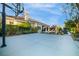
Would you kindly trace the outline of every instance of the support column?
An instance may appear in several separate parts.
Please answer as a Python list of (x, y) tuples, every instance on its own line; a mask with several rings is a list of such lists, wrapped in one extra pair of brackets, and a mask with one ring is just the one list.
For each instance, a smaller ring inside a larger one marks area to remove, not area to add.
[(42, 25), (40, 25), (41, 29), (41, 33), (42, 31)]
[(6, 47), (5, 36), (5, 29), (6, 21), (5, 8), (5, 4), (3, 2), (2, 7), (2, 46), (0, 47)]

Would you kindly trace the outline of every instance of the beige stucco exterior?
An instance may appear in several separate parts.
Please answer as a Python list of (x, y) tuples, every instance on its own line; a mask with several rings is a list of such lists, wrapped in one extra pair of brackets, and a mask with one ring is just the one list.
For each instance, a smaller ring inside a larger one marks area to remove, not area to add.
[(6, 16), (6, 24), (10, 25), (8, 24), (13, 25), (17, 25), (22, 23), (26, 21), (23, 19), (13, 17), (9, 16)]
[(42, 27), (43, 25), (46, 29), (46, 32), (47, 30), (48, 32), (47, 27), (50, 27), (48, 25), (37, 21), (30, 18), (31, 19), (26, 20), (25, 17), (17, 17), (17, 18), (14, 16), (6, 16), (6, 24), (11, 25), (17, 25), (21, 24), (25, 22), (29, 22), (30, 23), (32, 28), (40, 27), (41, 29), (40, 28), (41, 32), (43, 28)]
[(77, 24), (76, 25), (77, 32), (79, 32), (79, 23)]

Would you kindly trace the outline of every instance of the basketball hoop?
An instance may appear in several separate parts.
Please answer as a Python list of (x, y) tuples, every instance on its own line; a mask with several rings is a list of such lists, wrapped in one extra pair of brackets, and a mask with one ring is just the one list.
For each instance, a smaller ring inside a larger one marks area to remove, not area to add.
[[(1, 47), (6, 47), (6, 41), (5, 41), (5, 25), (6, 25), (6, 14), (5, 14), (6, 7), (10, 9), (15, 13), (15, 16), (17, 16), (24, 11), (24, 7), (23, 7), (23, 4), (20, 4), (20, 3), (15, 3), (16, 4), (12, 3), (12, 6), (7, 4), (9, 4), (1, 3), (2, 4), (2, 46)], [(12, 7), (13, 6), (13, 7)]]

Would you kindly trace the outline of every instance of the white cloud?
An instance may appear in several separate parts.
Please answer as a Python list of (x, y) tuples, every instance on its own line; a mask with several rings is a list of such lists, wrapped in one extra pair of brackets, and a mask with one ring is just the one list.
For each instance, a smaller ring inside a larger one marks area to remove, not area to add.
[[(51, 4), (41, 3), (43, 4), (39, 3), (32, 3), (34, 4), (29, 4), (29, 7), (41, 10), (41, 11), (45, 11), (51, 13), (51, 14), (60, 15), (62, 14), (61, 9), (56, 9), (54, 8), (58, 5), (56, 4)], [(55, 10), (54, 11), (54, 9), (55, 9)]]
[(56, 18), (51, 17), (50, 19), (46, 19), (46, 21), (40, 17), (34, 17), (32, 18), (40, 22), (50, 25), (59, 25), (59, 20), (60, 19)]
[(31, 17), (34, 19), (40, 22), (47, 23), (40, 17)]
[[(60, 23), (59, 18), (62, 14), (62, 9), (60, 8), (55, 9), (55, 7), (58, 5), (54, 4), (43, 4), (39, 3), (41, 4), (35, 3), (37, 4), (29, 4), (30, 9), (31, 8), (32, 8), (36, 9), (34, 10), (39, 9), (39, 13), (41, 9), (42, 12), (45, 11), (52, 14), (52, 18), (51, 16), (48, 20), (47, 18), (46, 20), (39, 16), (33, 17), (33, 19), (39, 20), (41, 22), (46, 23), (50, 25), (63, 25), (61, 24)], [(33, 10), (32, 9), (32, 11), (33, 11)], [(55, 15), (55, 16), (54, 17), (54, 15)], [(56, 17), (56, 15), (57, 15), (57, 16)]]
[(61, 8), (55, 8), (59, 5), (58, 4), (52, 3), (48, 4), (50, 3), (30, 3), (32, 4), (28, 4), (27, 7), (32, 8), (34, 11), (34, 9), (37, 10), (38, 9), (40, 11), (44, 11), (49, 13), (55, 15), (61, 16), (62, 15), (62, 11)]
[(62, 26), (64, 25), (59, 23), (61, 22), (58, 17), (52, 17), (48, 19), (46, 19), (46, 21), (40, 17), (31, 17), (34, 19), (40, 22), (50, 25), (57, 25)]
[(45, 8), (40, 10), (46, 11), (52, 14), (60, 16), (62, 13), (59, 9), (54, 10), (50, 8)]
[(54, 7), (55, 7), (55, 4), (51, 4), (43, 3), (33, 3), (28, 5), (30, 5), (30, 7), (37, 8), (45, 7), (47, 8), (51, 7), (49, 8)]

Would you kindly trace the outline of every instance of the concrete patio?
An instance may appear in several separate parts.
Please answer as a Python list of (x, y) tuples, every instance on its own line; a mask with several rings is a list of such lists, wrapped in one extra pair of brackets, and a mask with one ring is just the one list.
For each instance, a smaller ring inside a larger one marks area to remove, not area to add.
[[(0, 55), (3, 56), (79, 56), (79, 46), (78, 42), (79, 44), (78, 40), (77, 42), (72, 40), (71, 36), (67, 35), (60, 35), (46, 34), (42, 34), (36, 33), (34, 34), (28, 34), (22, 35), (12, 36), (6, 37), (6, 41), (7, 47), (1, 48), (0, 49)], [(1, 46), (1, 41), (2, 39), (0, 36), (0, 44)]]

